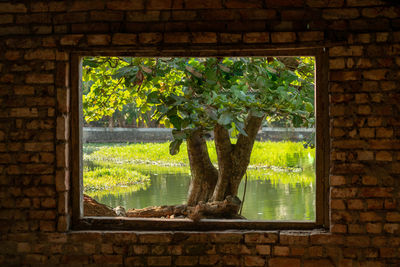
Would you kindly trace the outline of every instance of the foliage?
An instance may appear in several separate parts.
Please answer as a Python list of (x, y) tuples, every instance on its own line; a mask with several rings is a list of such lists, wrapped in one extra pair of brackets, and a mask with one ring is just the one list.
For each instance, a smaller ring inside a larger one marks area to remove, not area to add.
[(266, 116), (267, 122), (286, 121), (293, 127), (314, 125), (313, 97), (314, 93), (313, 77), (314, 71), (314, 60), (310, 57), (282, 58), (263, 57), (199, 58), (154, 58), (110, 57), (86, 57), (83, 61), (83, 105), (84, 117), (87, 122), (98, 120), (105, 116), (112, 116), (117, 110), (121, 111), (130, 103), (134, 103), (136, 110), (143, 114), (152, 113), (151, 119), (155, 119), (166, 126), (174, 128), (174, 140), (170, 147), (170, 154), (177, 154), (183, 140), (195, 129), (212, 130), (217, 123), (230, 130), (233, 135), (241, 134), (246, 135), (244, 128), (244, 120), (250, 113), (254, 116)]

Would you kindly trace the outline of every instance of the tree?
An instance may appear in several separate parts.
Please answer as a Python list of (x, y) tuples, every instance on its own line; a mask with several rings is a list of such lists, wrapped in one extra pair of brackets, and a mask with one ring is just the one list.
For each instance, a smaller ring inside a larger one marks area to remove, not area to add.
[[(85, 91), (83, 98), (84, 115), (87, 122), (110, 116), (117, 110), (121, 111), (126, 104), (133, 103), (143, 114), (151, 112), (153, 118), (168, 127), (172, 127), (174, 140), (170, 143), (170, 155), (178, 153), (181, 143), (186, 140), (192, 178), (187, 201), (187, 206), (195, 206), (202, 202), (222, 201), (228, 197), (237, 195), (239, 185), (248, 167), (252, 148), (258, 131), (264, 120), (270, 121), (285, 120), (293, 126), (311, 126), (314, 122), (314, 79), (314, 59), (309, 57), (285, 57), (281, 58), (265, 57), (184, 58), (141, 58), (119, 57), (86, 57), (83, 61), (83, 79)], [(218, 168), (212, 164), (207, 151), (206, 138), (213, 131), (218, 161)]]

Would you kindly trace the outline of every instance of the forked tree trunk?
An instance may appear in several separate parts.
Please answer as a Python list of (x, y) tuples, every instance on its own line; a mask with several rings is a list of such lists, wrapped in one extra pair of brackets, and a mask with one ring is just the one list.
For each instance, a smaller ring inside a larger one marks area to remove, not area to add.
[(207, 202), (214, 201), (222, 201), (228, 196), (236, 196), (240, 182), (246, 171), (250, 161), (250, 156), (256, 136), (264, 117), (257, 117), (249, 115), (245, 123), (245, 129), (247, 136), (240, 134), (235, 145), (231, 144), (228, 131), (222, 126), (217, 124), (214, 129), (214, 138), (217, 153), (218, 163), (218, 171), (212, 164), (210, 160), (205, 140), (200, 130), (193, 133), (187, 140), (187, 145), (191, 171), (192, 178), (189, 190), (187, 206), (195, 206), (201, 201)]
[(190, 185), (187, 203), (188, 206), (195, 206), (201, 201), (207, 202), (212, 195), (218, 178), (218, 173), (217, 169), (213, 165), (209, 157), (206, 141), (201, 130), (196, 130), (198, 131), (193, 132), (187, 140), (187, 147), (190, 165), (192, 179)]

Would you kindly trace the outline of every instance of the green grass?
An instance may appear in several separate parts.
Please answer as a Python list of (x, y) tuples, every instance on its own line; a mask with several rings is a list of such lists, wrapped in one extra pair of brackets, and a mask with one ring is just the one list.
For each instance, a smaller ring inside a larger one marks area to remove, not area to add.
[[(182, 144), (180, 151), (177, 155), (171, 156), (169, 153), (169, 143), (138, 143), (136, 144), (84, 144), (84, 151), (90, 152), (84, 155), (84, 160), (123, 163), (148, 164), (162, 166), (189, 166), (186, 144)], [(250, 166), (273, 166), (283, 168), (300, 168), (306, 165), (311, 165), (314, 161), (315, 149), (309, 148), (304, 148), (302, 143), (290, 142), (255, 142), (250, 161)], [(213, 142), (207, 142), (207, 146), (209, 151), (211, 161), (217, 165), (217, 158), (215, 148)]]
[(109, 166), (105, 164), (90, 170), (88, 169), (84, 170), (83, 181), (84, 187), (84, 191), (86, 192), (102, 190), (111, 190), (115, 187), (128, 186), (132, 186), (136, 184), (137, 190), (146, 188), (150, 185), (150, 181), (149, 176), (143, 174), (131, 169), (124, 168), (120, 166)]
[[(169, 143), (138, 143), (136, 144), (84, 144), (83, 148), (84, 158), (84, 167), (83, 180), (85, 193), (101, 192), (108, 193), (126, 193), (139, 190), (146, 190), (150, 184), (149, 173), (186, 173), (190, 175), (190, 171), (186, 148), (186, 144), (182, 144), (180, 152), (174, 156), (169, 155)], [(315, 155), (315, 149), (305, 148), (302, 143), (283, 141), (285, 142), (255, 142), (248, 170), (248, 180), (267, 180), (275, 184), (281, 183), (286, 184), (309, 184), (316, 180), (313, 166)], [(207, 143), (212, 162), (216, 165), (217, 159), (214, 145), (211, 141)]]

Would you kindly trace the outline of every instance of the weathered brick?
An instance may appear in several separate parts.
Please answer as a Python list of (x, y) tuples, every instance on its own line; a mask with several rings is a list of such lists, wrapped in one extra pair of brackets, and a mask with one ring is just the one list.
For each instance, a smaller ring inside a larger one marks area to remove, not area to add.
[(175, 261), (175, 264), (178, 266), (196, 266), (198, 265), (199, 257), (197, 256), (178, 256)]
[(222, 43), (237, 43), (241, 42), (242, 38), (242, 35), (237, 33), (221, 33), (220, 35), (220, 39)]
[(88, 45), (97, 46), (102, 46), (107, 45), (109, 44), (111, 40), (111, 36), (110, 35), (102, 34), (89, 34), (91, 35), (87, 35), (87, 37)]
[(5, 14), (7, 15), (0, 15), (0, 24), (8, 24), (13, 23), (14, 19), (14, 16), (9, 14)]
[(190, 39), (190, 34), (188, 33), (181, 32), (179, 33), (165, 33), (164, 36), (164, 42), (167, 43), (189, 43)]
[(288, 43), (295, 42), (296, 40), (296, 34), (293, 32), (274, 32), (272, 33), (271, 34), (271, 39), (273, 43)]
[(112, 38), (112, 43), (116, 45), (133, 45), (137, 44), (137, 34), (130, 34), (116, 33), (118, 34), (114, 34)]
[(258, 254), (263, 255), (270, 255), (271, 253), (271, 246), (269, 245), (256, 245), (256, 250)]
[(326, 0), (306, 0), (306, 4), (311, 7), (340, 7), (344, 6), (344, 0), (338, 0), (334, 1)]
[(264, 258), (260, 256), (245, 256), (244, 260), (245, 266), (265, 266), (265, 262), (266, 262)]
[(171, 256), (151, 256), (147, 257), (147, 265), (150, 266), (170, 266), (172, 261), (172, 260)]
[(330, 185), (334, 186), (338, 186), (346, 184), (346, 180), (344, 176), (332, 175), (330, 177)]
[(375, 69), (377, 70), (373, 70), (363, 71), (362, 76), (363, 74), (364, 79), (369, 80), (384, 80), (388, 72), (388, 70), (384, 69)]
[(201, 1), (193, 0), (186, 0), (185, 6), (189, 9), (207, 9), (222, 8), (222, 4), (220, 0), (205, 0)]
[(20, 3), (19, 4), (17, 3), (14, 4), (10, 3), (0, 3), (0, 9), (2, 13), (25, 13), (27, 12), (27, 8), (24, 4)]
[(300, 267), (301, 261), (300, 263), (300, 259), (290, 258), (280, 258), (276, 257), (278, 258), (272, 258), (268, 260), (268, 266), (283, 267), (291, 266), (294, 267)]
[(349, 19), (354, 19), (359, 17), (360, 15), (358, 9), (354, 8), (342, 8), (338, 9), (327, 9), (323, 11), (322, 17), (325, 19), (330, 20)]
[(162, 33), (140, 33), (139, 36), (139, 42), (143, 44), (156, 44), (161, 42), (163, 38)]
[(269, 33), (265, 32), (254, 32), (252, 33), (245, 33), (243, 39), (244, 42), (247, 43), (268, 43), (269, 41)]
[(94, 262), (97, 264), (121, 264), (123, 263), (123, 259), (122, 255), (93, 255)]
[(217, 34), (212, 32), (199, 32), (195, 33), (192, 33), (192, 42), (195, 43), (216, 43), (217, 41)]
[(60, 40), (60, 44), (63, 45), (70, 46), (74, 46), (78, 45), (80, 41), (81, 41), (84, 36), (83, 34), (69, 34), (71, 35), (66, 35), (61, 38)]
[(54, 78), (53, 74), (47, 74), (33, 73), (29, 73), (31, 74), (27, 74), (25, 79), (26, 83), (31, 84), (50, 84), (54, 82)]

